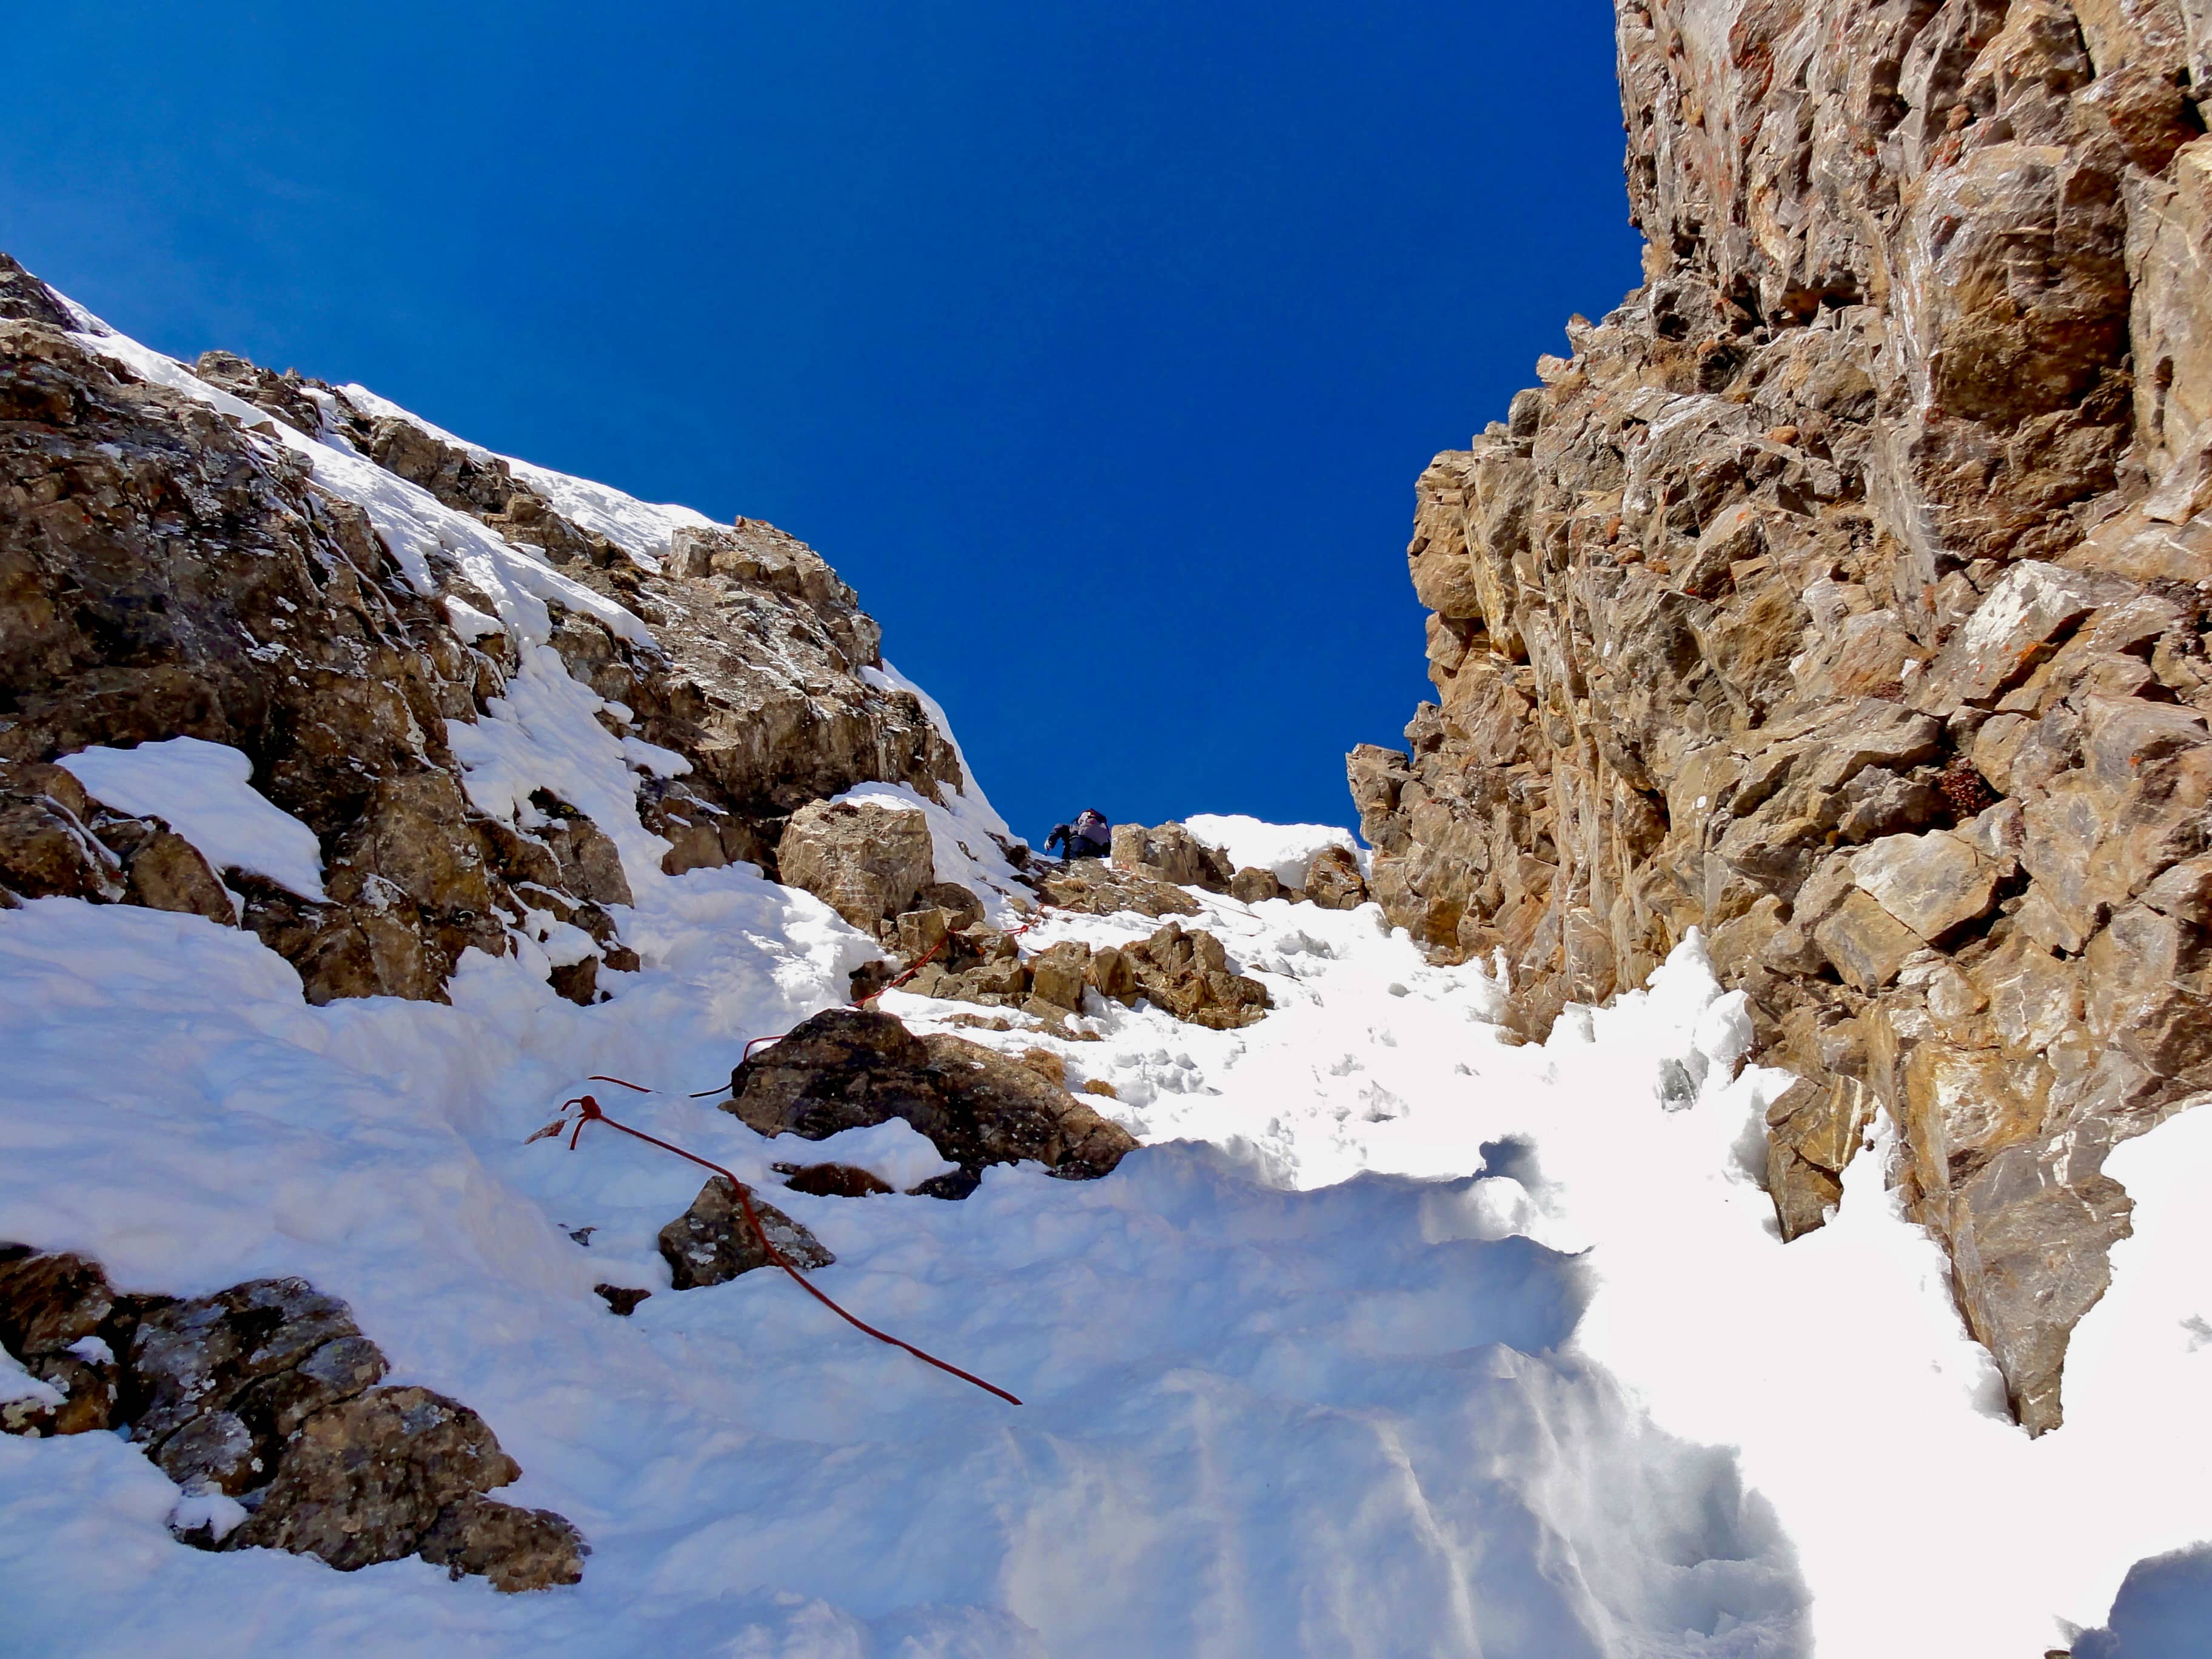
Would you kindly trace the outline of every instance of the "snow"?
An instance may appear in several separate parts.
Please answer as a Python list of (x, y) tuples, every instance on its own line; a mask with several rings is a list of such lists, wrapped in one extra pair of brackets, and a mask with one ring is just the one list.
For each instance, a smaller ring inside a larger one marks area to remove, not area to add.
[(1336, 826), (1312, 824), (1276, 825), (1244, 815), (1201, 814), (1185, 819), (1186, 827), (1199, 842), (1225, 852), (1233, 868), (1255, 867), (1271, 870), (1285, 886), (1303, 889), (1313, 856), (1327, 847), (1338, 847), (1358, 856), (1357, 843), (1349, 831)]
[(158, 817), (197, 848), (217, 872), (233, 868), (263, 876), (306, 897), (320, 901), (325, 896), (320, 846), (312, 829), (271, 803), (252, 786), (251, 759), (236, 748), (184, 736), (127, 749), (91, 747), (59, 759), (94, 799), (125, 814)]
[[(0, 1449), (0, 1577), (31, 1650), (231, 1652), (241, 1607), (270, 1645), (377, 1624), (381, 1651), (1044, 1653), (1200, 1652), (1797, 1655), (1896, 1650), (2012, 1656), (2103, 1619), (2131, 1562), (2204, 1534), (2203, 1182), (2212, 1170), (2212, 1114), (2185, 1117), (2114, 1155), (2139, 1206), (2110, 1297), (2081, 1327), (2066, 1428), (2033, 1443), (2003, 1419), (1994, 1371), (1951, 1310), (1941, 1256), (1881, 1188), (1881, 1147), (1855, 1163), (1837, 1222), (1785, 1249), (1747, 1167), (1747, 1133), (1784, 1078), (1736, 1066), (1749, 1032), (1693, 945), (1613, 1008), (1570, 1012), (1541, 1048), (1504, 1037), (1502, 990), (1479, 969), (1431, 968), (1378, 914), (1193, 896), (1235, 958), (1268, 983), (1277, 1012), (1231, 1033), (1098, 1003), (1077, 1024), (1098, 1040), (957, 1028), (1010, 1051), (1048, 1048), (1148, 1145), (1096, 1184), (1001, 1168), (970, 1200), (811, 1199), (781, 1188), (770, 1162), (854, 1161), (907, 1187), (943, 1165), (902, 1124), (818, 1143), (766, 1142), (690, 1093), (725, 1078), (744, 1045), (830, 1003), (871, 945), (814, 899), (740, 867), (646, 880), (623, 930), (647, 964), (591, 1011), (555, 999), (528, 961), (467, 960), (448, 1007), (379, 1000), (306, 1007), (291, 969), (247, 936), (190, 917), (47, 899), (0, 917), (0, 1026), (15, 1106), (0, 1116), (0, 1235), (97, 1254), (125, 1285), (191, 1295), (258, 1273), (300, 1273), (351, 1302), (404, 1380), (448, 1391), (483, 1411), (528, 1474), (509, 1496), (572, 1516), (596, 1546), (577, 1590), (507, 1600), (405, 1561), (351, 1576), (264, 1552), (211, 1558), (169, 1541), (184, 1498), (132, 1449), (106, 1436)], [(653, 1237), (697, 1191), (696, 1170), (600, 1130), (576, 1153), (521, 1140), (597, 1071), (669, 1092), (599, 1091), (610, 1110), (756, 1180), (839, 1255), (820, 1282), (859, 1315), (1022, 1395), (1018, 1413), (859, 1337), (767, 1274), (708, 1291), (672, 1292)], [(1053, 914), (1024, 943), (1133, 939), (1152, 922)], [(946, 1029), (963, 1007), (890, 992), (883, 1004), (921, 1029)], [(589, 1289), (603, 1280), (657, 1292), (618, 1324)], [(2113, 1628), (2180, 1593), (2152, 1574)], [(92, 1595), (125, 1610), (87, 1644), (81, 1610)], [(569, 763), (618, 775), (619, 744)]]
[[(1191, 1142), (1146, 1148), (1093, 1184), (996, 1168), (969, 1200), (816, 1199), (780, 1189), (767, 1164), (830, 1149), (766, 1141), (688, 1093), (726, 1074), (744, 1044), (828, 1002), (868, 945), (817, 902), (739, 866), (663, 880), (641, 896), (629, 930), (647, 965), (594, 1010), (561, 1002), (519, 962), (470, 957), (446, 1006), (379, 1000), (307, 1007), (290, 968), (246, 936), (188, 916), (45, 899), (0, 917), (0, 1034), (23, 1110), (0, 1116), (0, 1234), (97, 1253), (123, 1284), (191, 1295), (257, 1273), (297, 1273), (348, 1300), (405, 1381), (441, 1389), (482, 1411), (527, 1473), (505, 1496), (568, 1514), (595, 1545), (576, 1590), (506, 1599), (409, 1560), (349, 1576), (265, 1551), (209, 1557), (168, 1540), (178, 1492), (114, 1437), (0, 1446), (0, 1564), (15, 1639), (33, 1651), (231, 1653), (243, 1618), (260, 1646), (323, 1645), (373, 1620), (378, 1652), (1370, 1653), (1784, 1655), (1802, 1592), (1774, 1516), (1720, 1455), (1661, 1432), (1571, 1344), (1589, 1279), (1580, 1261), (1488, 1225), (1473, 1169), (1448, 1182), (1371, 1175), (1307, 1192), (1261, 1182), (1237, 1150)], [(523, 1139), (595, 1070), (671, 1091), (600, 1096), (611, 1111), (755, 1180), (839, 1255), (818, 1281), (856, 1313), (1021, 1394), (1018, 1412), (861, 1337), (769, 1273), (702, 1291), (672, 1292), (653, 1238), (696, 1192), (698, 1170), (600, 1129), (576, 1152)], [(604, 1280), (657, 1292), (617, 1322), (589, 1287)], [(1322, 932), (1376, 933), (1370, 918), (1304, 916)]]
[(0, 1350), (0, 1405), (27, 1401), (47, 1407), (58, 1407), (65, 1401), (64, 1395), (50, 1384), (31, 1376), (20, 1361), (3, 1350)]

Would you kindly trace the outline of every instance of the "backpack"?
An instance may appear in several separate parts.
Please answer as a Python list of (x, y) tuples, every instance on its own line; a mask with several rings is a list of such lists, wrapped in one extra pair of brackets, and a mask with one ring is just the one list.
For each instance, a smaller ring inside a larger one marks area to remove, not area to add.
[(1111, 825), (1104, 817), (1093, 809), (1085, 809), (1076, 818), (1073, 827), (1076, 835), (1097, 844), (1104, 845), (1110, 840)]

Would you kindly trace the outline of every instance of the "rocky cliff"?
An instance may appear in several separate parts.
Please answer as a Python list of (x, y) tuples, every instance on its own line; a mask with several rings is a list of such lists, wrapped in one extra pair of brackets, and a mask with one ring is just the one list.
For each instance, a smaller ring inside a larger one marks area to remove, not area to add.
[[(249, 928), (297, 966), (312, 1001), (373, 994), (438, 998), (461, 951), (535, 949), (562, 994), (590, 1001), (600, 968), (635, 967), (617, 921), (637, 879), (747, 859), (768, 866), (792, 811), (868, 780), (906, 786), (933, 801), (965, 781), (956, 750), (917, 697), (884, 672), (877, 628), (827, 564), (806, 545), (761, 522), (719, 526), (466, 447), (373, 397), (209, 352), (191, 373), (100, 325), (0, 255), (0, 904), (52, 893), (190, 911)], [(316, 832), (326, 880), (311, 894), (241, 869), (214, 870), (167, 823), (99, 802), (55, 761), (94, 744), (121, 748), (183, 737), (232, 746), (251, 759), (254, 787)], [(586, 798), (603, 747), (635, 791)]]
[(1405, 753), (1362, 747), (1348, 766), (1387, 913), (1448, 958), (1502, 957), (1529, 1024), (1634, 985), (1694, 927), (1752, 1006), (1765, 1059), (1802, 1079), (1768, 1111), (1766, 1177), (1785, 1238), (1820, 1225), (1879, 1112), (1895, 1129), (1892, 1182), (1950, 1254), (1959, 1304), (2032, 1432), (2057, 1426), (2068, 1334), (2109, 1284), (2108, 1247), (2129, 1231), (2128, 1195), (2100, 1170), (2106, 1154), (2212, 1089), (2212, 148), (2198, 105), (2212, 70), (2212, 8), (2197, 0), (1623, 0), (1617, 20), (1632, 213), (1646, 240), (1644, 284), (1601, 323), (1571, 322), (1571, 357), (1546, 357), (1507, 416), (1423, 473), (1409, 556), (1439, 698), (1415, 714)]

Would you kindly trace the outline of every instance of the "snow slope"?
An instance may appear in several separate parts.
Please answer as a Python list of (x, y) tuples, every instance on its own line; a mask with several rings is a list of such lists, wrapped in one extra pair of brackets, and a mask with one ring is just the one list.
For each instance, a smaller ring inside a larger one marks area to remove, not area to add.
[[(176, 1489), (117, 1437), (0, 1442), (0, 1593), (10, 1652), (781, 1656), (1474, 1655), (1532, 1658), (2028, 1654), (2103, 1615), (2131, 1561), (2205, 1537), (2212, 1328), (2196, 1197), (2212, 1167), (2212, 1115), (2162, 1130), (2156, 1164), (2124, 1147), (2112, 1164), (2140, 1203), (2112, 1297), (2080, 1328), (2066, 1429), (2032, 1443), (2002, 1419), (1988, 1361), (1959, 1328), (1934, 1248), (1894, 1212), (1875, 1157), (1858, 1160), (1838, 1224), (1784, 1250), (1747, 1166), (1758, 1115), (1784, 1079), (1739, 1066), (1749, 1025), (1692, 945), (1611, 1009), (1570, 1012), (1544, 1047), (1514, 1047), (1498, 1024), (1504, 991), (1477, 969), (1433, 969), (1376, 915), (1200, 896), (1207, 926), (1275, 996), (1267, 1020), (1223, 1034), (1101, 1004), (1080, 1040), (967, 1031), (1009, 1048), (1051, 1048), (1146, 1145), (1095, 1184), (999, 1168), (969, 1200), (776, 1197), (839, 1255), (820, 1282), (856, 1312), (1020, 1394), (1013, 1409), (855, 1334), (774, 1274), (677, 1294), (652, 1241), (696, 1190), (696, 1170), (603, 1131), (577, 1152), (525, 1139), (595, 1071), (653, 1085), (611, 1109), (775, 1189), (771, 1145), (688, 1093), (723, 1079), (747, 1042), (834, 1003), (873, 945), (817, 901), (740, 866), (667, 878), (633, 805), (635, 775), (682, 762), (613, 736), (544, 641), (547, 597), (595, 611), (608, 603), (337, 446), (282, 435), (331, 489), (364, 503), (427, 588), (441, 548), (526, 649), (507, 697), (453, 739), (484, 810), (515, 813), (541, 784), (581, 805), (617, 840), (638, 901), (621, 928), (645, 964), (588, 1010), (550, 992), (554, 930), (513, 959), (465, 958), (447, 1006), (374, 1000), (307, 1007), (292, 969), (249, 936), (191, 917), (49, 899), (0, 915), (0, 1236), (97, 1255), (124, 1286), (195, 1295), (255, 1274), (300, 1274), (347, 1300), (405, 1382), (455, 1395), (482, 1413), (527, 1473), (504, 1497), (568, 1514), (596, 1548), (576, 1589), (507, 1598), (410, 1559), (343, 1576), (305, 1557), (196, 1553), (168, 1536)], [(988, 802), (972, 783), (929, 812), (942, 875), (1003, 888)], [(87, 343), (222, 406), (186, 370), (87, 321)], [(1132, 939), (1152, 922), (1052, 915), (1024, 944)], [(894, 1131), (854, 1153), (924, 1170), (927, 1153)], [(925, 1029), (963, 1011), (893, 992), (884, 1005)], [(591, 1290), (602, 1280), (656, 1291), (619, 1321)], [(1260, 857), (1303, 832), (1222, 819)], [(185, 824), (197, 803), (171, 779), (160, 811)], [(602, 492), (609, 523), (663, 512)], [(2113, 1621), (2125, 1659), (2165, 1652)]]

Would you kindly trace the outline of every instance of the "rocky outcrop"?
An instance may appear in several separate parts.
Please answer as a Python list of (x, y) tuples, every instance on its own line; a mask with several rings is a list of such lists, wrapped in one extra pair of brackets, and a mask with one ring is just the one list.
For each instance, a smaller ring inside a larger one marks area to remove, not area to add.
[(817, 1141), (846, 1129), (872, 1127), (896, 1117), (910, 1124), (960, 1170), (924, 1182), (916, 1191), (957, 1199), (973, 1190), (985, 1165), (1031, 1159), (1063, 1178), (1090, 1179), (1106, 1175), (1136, 1143), (1131, 1136), (1027, 1066), (950, 1034), (917, 1037), (893, 1016), (875, 1010), (836, 1009), (816, 1015), (737, 1067), (723, 1108), (765, 1136), (789, 1133)]
[(1117, 869), (1137, 872), (1178, 885), (1196, 886), (1212, 892), (1227, 893), (1234, 873), (1225, 856), (1218, 849), (1200, 842), (1182, 823), (1172, 822), (1153, 828), (1128, 823), (1115, 825), (1112, 830), (1111, 859)]
[[(661, 867), (672, 874), (747, 858), (770, 869), (790, 813), (867, 781), (903, 783), (932, 798), (961, 777), (957, 755), (916, 699), (882, 675), (876, 628), (818, 555), (759, 521), (678, 526), (664, 549), (625, 528), (628, 545), (562, 513), (551, 483), (322, 383), (210, 352), (196, 367), (206, 395), (149, 382), (101, 352), (65, 303), (0, 255), (0, 905), (54, 894), (183, 910), (250, 929), (299, 968), (310, 1000), (371, 994), (436, 999), (465, 949), (506, 954), (514, 936), (568, 941), (548, 951), (555, 987), (580, 1003), (600, 994), (600, 971), (638, 966), (619, 938), (619, 913), (633, 896), (607, 825), (544, 791), (508, 812), (474, 805), (447, 733), (484, 719), (523, 669), (519, 647), (459, 558), (441, 544), (413, 579), (359, 501), (329, 488), (279, 427), (375, 463), (499, 536), (551, 576), (528, 585), (551, 609), (550, 643), (568, 673), (602, 699), (601, 724), (682, 758), (636, 774), (638, 816), (669, 844)], [(211, 870), (169, 826), (102, 807), (49, 764), (89, 744), (124, 747), (181, 736), (227, 744), (249, 757), (254, 788), (316, 833), (327, 890), (312, 898), (242, 872)], [(246, 400), (259, 420), (210, 406), (222, 392)]]
[(1264, 984), (1234, 969), (1218, 938), (1171, 921), (1148, 938), (1121, 946), (1093, 946), (1064, 939), (1024, 958), (1014, 935), (978, 926), (959, 927), (951, 909), (927, 907), (902, 915), (884, 930), (912, 965), (903, 975), (890, 962), (870, 963), (853, 974), (854, 998), (864, 1000), (894, 984), (912, 994), (1019, 1010), (1052, 1023), (1085, 1011), (1086, 993), (1133, 1007), (1142, 1000), (1185, 1022), (1222, 1030), (1255, 1023), (1273, 1006)]
[(1385, 913), (1447, 958), (1502, 958), (1530, 1027), (1638, 982), (1694, 927), (1727, 981), (1748, 992), (1765, 1058), (1804, 1079), (1769, 1112), (1769, 1183), (1785, 1237), (1820, 1224), (1875, 1111), (1896, 1127), (1907, 1202), (1950, 1251), (1960, 1304), (2032, 1431), (2057, 1425), (2066, 1336), (2107, 1284), (2106, 1249), (2128, 1230), (2126, 1195), (2100, 1170), (2107, 1151), (2212, 1089), (2212, 943), (2204, 896), (2212, 827), (2212, 673), (2204, 638), (2212, 586), (2212, 146), (2195, 100), (2209, 40), (2201, 9), (2173, 0), (1623, 1), (1618, 27), (1632, 209), (1647, 239), (1644, 285), (1600, 323), (1571, 322), (1571, 356), (1546, 358), (1504, 419), (1422, 475), (1409, 557), (1438, 695), (1408, 726), (1409, 753), (1362, 748), (1348, 767)]
[(343, 1571), (415, 1554), (514, 1591), (578, 1582), (587, 1547), (573, 1525), (551, 1511), (520, 1510), (483, 1496), (521, 1474), (482, 1419), (459, 1402), (422, 1388), (379, 1386), (387, 1363), (342, 1304), (296, 1279), (253, 1280), (193, 1300), (117, 1293), (97, 1263), (82, 1256), (0, 1244), (0, 1344), (62, 1401), (39, 1418), (9, 1423), (10, 1431), (58, 1435), (121, 1429), (181, 1487), (202, 1518), (177, 1527), (183, 1540), (211, 1548), (265, 1547), (314, 1555)]

